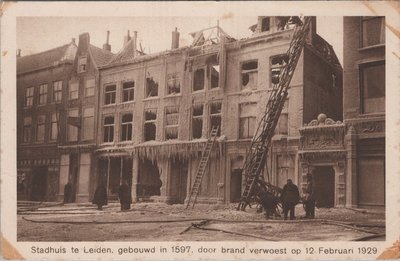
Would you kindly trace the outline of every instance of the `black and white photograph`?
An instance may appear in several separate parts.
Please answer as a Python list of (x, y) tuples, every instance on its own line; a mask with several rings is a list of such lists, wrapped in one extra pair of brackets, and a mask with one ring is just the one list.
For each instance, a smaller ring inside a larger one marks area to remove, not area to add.
[[(11, 151), (6, 169), (8, 183), (2, 182), (2, 200), (13, 206), (14, 234), (6, 243), (22, 257), (37, 258), (41, 257), (107, 259), (162, 259), (203, 258), (222, 259), (331, 258), (340, 259), (358, 256), (367, 259), (400, 257), (400, 245), (393, 239), (399, 239), (399, 203), (394, 201), (399, 198), (397, 165), (389, 157), (398, 158), (399, 132), (390, 126), (398, 126), (399, 114), (391, 105), (398, 95), (398, 52), (393, 46), (398, 43), (399, 24), (390, 24), (394, 17), (379, 11), (337, 12), (316, 14), (303, 11), (266, 11), (266, 3), (252, 2), (261, 9), (250, 13), (241, 2), (233, 12), (228, 5), (208, 13), (190, 16), (190, 3), (183, 3), (187, 11), (173, 12), (178, 3), (162, 4), (151, 11), (155, 3), (131, 3), (90, 13), (90, 3), (81, 5), (88, 10), (86, 16), (63, 11), (38, 15), (23, 8), (23, 15), (15, 15), (13, 25), (15, 30), (13, 59), (14, 63), (13, 86), (4, 86), (3, 73), (1, 89), (14, 89), (2, 102), (16, 116), (5, 121), (2, 109), (2, 140), (7, 139), (3, 129), (13, 127), (13, 147), (2, 145), (2, 152)], [(205, 11), (217, 4), (203, 2), (199, 7)], [(62, 10), (57, 2), (47, 9)], [(23, 244), (27, 249), (19, 252), (17, 244)], [(390, 255), (381, 252), (391, 246)], [(307, 241), (306, 247), (293, 247)]]

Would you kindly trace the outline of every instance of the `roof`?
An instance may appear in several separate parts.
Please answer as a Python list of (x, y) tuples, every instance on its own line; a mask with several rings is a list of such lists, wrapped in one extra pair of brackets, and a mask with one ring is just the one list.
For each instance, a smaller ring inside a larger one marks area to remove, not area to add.
[(95, 46), (90, 44), (89, 47), (91, 53), (95, 63), (97, 66), (98, 67), (102, 66), (108, 63), (109, 61), (116, 55), (111, 52)]
[(327, 41), (317, 34), (316, 34), (312, 43), (312, 44), (311, 48), (317, 52), (325, 59), (330, 63), (336, 67), (341, 69), (342, 67), (338, 58), (337, 57), (335, 52), (333, 48)]
[(136, 56), (140, 55), (144, 55), (144, 53), (136, 49), (136, 53), (134, 53), (134, 40), (133, 38), (127, 42), (124, 46), (123, 49), (114, 56), (109, 63), (110, 64), (119, 63), (133, 60)]
[(17, 59), (17, 74), (27, 73), (28, 72), (47, 68), (53, 66), (55, 66), (61, 63), (68, 61), (72, 62), (74, 59), (77, 51), (77, 47), (75, 43), (71, 41), (71, 43), (61, 46), (42, 52), (30, 55), (19, 57)]

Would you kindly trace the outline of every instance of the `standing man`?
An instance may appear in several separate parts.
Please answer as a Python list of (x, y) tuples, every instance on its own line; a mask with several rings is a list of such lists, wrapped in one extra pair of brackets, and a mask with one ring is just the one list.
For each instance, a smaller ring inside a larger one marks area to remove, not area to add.
[(312, 179), (312, 176), (309, 172), (306, 177), (307, 181), (307, 186), (306, 184), (304, 203), (305, 204), (306, 218), (308, 218), (313, 219), (315, 216), (315, 194), (314, 187)]
[(107, 205), (108, 204), (107, 191), (102, 181), (100, 181), (100, 183), (98, 187), (97, 187), (95, 191), (94, 196), (92, 203), (97, 205), (98, 209), (98, 210), (102, 210), (103, 205)]
[(121, 207), (121, 211), (128, 210), (130, 209), (132, 201), (131, 192), (130, 188), (128, 185), (126, 180), (123, 180), (122, 183), (119, 188), (118, 193), (120, 201)]
[(281, 199), (283, 207), (284, 215), (284, 220), (288, 220), (287, 219), (288, 212), (290, 212), (290, 220), (293, 220), (295, 217), (295, 207), (299, 201), (300, 197), (299, 191), (297, 186), (293, 183), (291, 179), (287, 179), (287, 184), (284, 185), (282, 192)]

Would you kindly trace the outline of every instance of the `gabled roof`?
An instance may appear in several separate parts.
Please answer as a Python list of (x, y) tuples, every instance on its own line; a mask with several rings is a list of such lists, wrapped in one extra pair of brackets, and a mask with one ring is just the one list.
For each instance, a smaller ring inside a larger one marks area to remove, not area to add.
[(17, 74), (20, 74), (38, 70), (47, 68), (53, 66), (55, 66), (61, 63), (70, 61), (71, 63), (74, 59), (77, 51), (77, 47), (75, 43), (71, 41), (71, 43), (58, 47), (42, 52), (30, 55), (19, 57), (17, 59)]
[(116, 55), (111, 52), (95, 46), (90, 44), (89, 46), (89, 50), (97, 67), (103, 66), (104, 65), (108, 63), (109, 61)]
[(110, 64), (123, 62), (133, 60), (134, 58), (135, 57), (139, 55), (144, 55), (144, 53), (136, 49), (136, 53), (134, 53), (134, 39), (131, 39), (125, 44), (121, 51), (116, 54), (111, 60), (109, 63)]

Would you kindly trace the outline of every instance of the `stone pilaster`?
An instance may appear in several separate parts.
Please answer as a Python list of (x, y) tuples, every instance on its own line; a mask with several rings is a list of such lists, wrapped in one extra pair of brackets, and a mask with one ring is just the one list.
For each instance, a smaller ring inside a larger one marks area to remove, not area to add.
[(357, 142), (356, 129), (350, 125), (345, 137), (347, 155), (346, 158), (347, 164), (346, 187), (346, 207), (357, 207), (358, 203), (357, 194), (358, 193), (357, 180)]
[(133, 202), (139, 201), (138, 200), (137, 190), (138, 180), (139, 164), (139, 160), (137, 156), (135, 155), (134, 154), (132, 161), (133, 159), (132, 166), (132, 183), (131, 190), (132, 198)]

